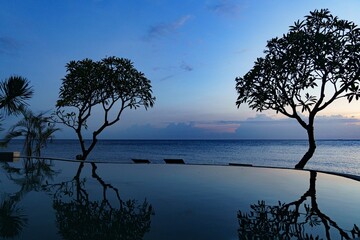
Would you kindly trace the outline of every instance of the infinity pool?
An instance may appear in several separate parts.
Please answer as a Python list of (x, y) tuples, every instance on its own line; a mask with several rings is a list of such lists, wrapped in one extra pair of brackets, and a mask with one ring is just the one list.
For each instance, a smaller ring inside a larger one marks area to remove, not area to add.
[(21, 160), (13, 163), (1, 162), (0, 187), (0, 238), (21, 239), (212, 239), (304, 239), (318, 236), (323, 239), (352, 239), (359, 236), (360, 216), (360, 182), (343, 177), (318, 172), (250, 167), (201, 165), (149, 164), (114, 164), (86, 163), (79, 168), (80, 163), (49, 160)]

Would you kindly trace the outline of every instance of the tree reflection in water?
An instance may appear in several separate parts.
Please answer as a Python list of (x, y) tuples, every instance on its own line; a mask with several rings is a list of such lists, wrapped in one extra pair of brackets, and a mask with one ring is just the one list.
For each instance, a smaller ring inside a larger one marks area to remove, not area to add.
[(9, 180), (10, 180), (20, 187), (19, 191), (12, 193), (3, 193), (1, 197), (0, 208), (0, 238), (14, 238), (20, 234), (26, 225), (27, 227), (28, 219), (22, 208), (18, 206), (20, 202), (26, 194), (32, 191), (41, 191), (43, 185), (46, 180), (51, 179), (57, 173), (52, 169), (52, 165), (51, 161), (45, 159), (41, 160), (29, 158), (23, 159), (23, 165), (21, 168), (17, 168), (6, 162), (1, 162), (2, 168), (6, 173)]
[[(239, 239), (259, 239), (264, 240), (271, 239), (321, 239), (320, 236), (314, 236), (310, 233), (323, 228), (326, 239), (351, 239), (356, 237), (360, 237), (360, 230), (355, 224), (351, 231), (346, 231), (339, 227), (337, 223), (321, 211), (317, 203), (316, 196), (316, 185), (315, 187), (317, 173), (314, 171), (310, 171), (310, 186), (307, 192), (297, 200), (287, 204), (279, 202), (278, 205), (271, 206), (266, 204), (265, 201), (260, 201), (256, 204), (250, 206), (251, 210), (249, 214), (239, 210), (238, 215), (239, 226), (238, 233)], [(302, 205), (305, 211), (304, 213), (299, 212)], [(306, 205), (305, 201), (310, 197), (310, 203)], [(335, 233), (339, 235), (334, 237)]]
[[(127, 239), (131, 240), (142, 239), (146, 232), (150, 231), (151, 217), (154, 213), (152, 207), (146, 200), (140, 205), (134, 200), (123, 201), (120, 197), (118, 189), (107, 183), (96, 173), (97, 166), (91, 162), (92, 170), (92, 177), (102, 186), (102, 199), (92, 201), (86, 188), (86, 179), (80, 179), (78, 173), (71, 181), (48, 185), (44, 187), (54, 195), (53, 206), (56, 212), (56, 220), (60, 235), (65, 239)], [(109, 194), (112, 194), (118, 206), (114, 206), (108, 199)]]
[(0, 205), (0, 238), (13, 238), (19, 235), (24, 227), (26, 226), (28, 221), (27, 216), (23, 213), (23, 209), (22, 209), (17, 206), (17, 202), (10, 198), (5, 198), (7, 199), (2, 199)]

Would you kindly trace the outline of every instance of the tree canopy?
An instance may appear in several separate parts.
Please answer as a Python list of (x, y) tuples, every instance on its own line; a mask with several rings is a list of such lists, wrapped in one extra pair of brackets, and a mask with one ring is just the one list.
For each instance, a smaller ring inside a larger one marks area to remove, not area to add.
[(236, 88), (238, 95), (236, 103), (238, 107), (244, 103), (248, 103), (249, 107), (257, 111), (262, 111), (271, 109), (288, 117), (296, 119), (307, 132), (309, 140), (309, 150), (295, 167), (302, 168), (312, 156), (316, 148), (314, 134), (314, 121), (316, 114), (323, 110), (337, 99), (345, 98), (350, 102), (354, 99), (358, 100), (360, 96), (359, 86), (360, 76), (360, 29), (352, 21), (342, 20), (330, 14), (329, 9), (314, 10), (302, 20), (296, 21), (287, 34), (279, 38), (274, 38), (269, 41), (264, 52), (265, 56), (257, 59), (253, 68), (242, 77), (236, 77)]
[[(146, 109), (153, 106), (155, 99), (152, 95), (151, 81), (145, 77), (144, 73), (137, 70), (129, 59), (114, 57), (108, 57), (98, 61), (94, 61), (90, 59), (86, 59), (78, 61), (71, 61), (66, 65), (67, 71), (66, 77), (62, 79), (62, 86), (60, 87), (59, 98), (56, 105), (57, 109), (56, 114), (62, 123), (75, 130), (81, 144), (82, 154), (78, 156), (79, 159), (84, 160), (96, 144), (98, 135), (107, 127), (112, 125), (119, 121), (121, 115), (126, 108), (135, 109), (142, 107)], [(104, 116), (103, 121), (93, 133), (92, 142), (87, 149), (83, 140), (83, 130), (88, 128), (87, 122), (89, 122), (94, 106), (100, 106)]]

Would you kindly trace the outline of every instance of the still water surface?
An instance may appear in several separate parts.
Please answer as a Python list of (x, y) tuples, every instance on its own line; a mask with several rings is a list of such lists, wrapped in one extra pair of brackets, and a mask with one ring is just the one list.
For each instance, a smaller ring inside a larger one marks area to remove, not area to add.
[(79, 176), (75, 178), (79, 163), (55, 161), (21, 161), (14, 163), (0, 163), (0, 214), (0, 238), (25, 239), (156, 239), (223, 239), (227, 240), (240, 239), (281, 239), (288, 235), (290, 239), (303, 239), (307, 236), (334, 239), (341, 239), (341, 235), (347, 239), (359, 237), (360, 231), (351, 232), (355, 225), (360, 227), (360, 182), (342, 177), (307, 171), (228, 166), (198, 165), (140, 164), (85, 163)]

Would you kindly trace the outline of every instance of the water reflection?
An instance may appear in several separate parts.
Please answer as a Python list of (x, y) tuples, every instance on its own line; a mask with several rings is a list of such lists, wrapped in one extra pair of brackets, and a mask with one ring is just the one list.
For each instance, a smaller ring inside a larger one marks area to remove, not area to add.
[(27, 227), (28, 219), (23, 208), (19, 206), (21, 201), (28, 192), (35, 191), (41, 191), (43, 183), (52, 178), (57, 172), (53, 170), (51, 161), (47, 160), (39, 160), (28, 158), (23, 160), (21, 168), (15, 167), (8, 162), (1, 162), (1, 167), (6, 173), (9, 180), (19, 186), (19, 190), (14, 192), (8, 193), (4, 192), (1, 197), (0, 204), (0, 238), (14, 238), (20, 234), (26, 225)]
[[(55, 211), (57, 226), (61, 237), (65, 239), (143, 239), (145, 233), (150, 231), (151, 217), (154, 213), (151, 205), (145, 199), (141, 205), (134, 200), (123, 201), (120, 197), (119, 190), (110, 184), (105, 182), (97, 173), (97, 167), (95, 163), (91, 163), (92, 171), (92, 177), (99, 184), (102, 193), (100, 198), (94, 193), (92, 197), (99, 198), (96, 200), (91, 200), (91, 193), (87, 190), (86, 183), (86, 178), (79, 179), (79, 171), (72, 180), (55, 184), (48, 184), (43, 188), (53, 195), (53, 207)], [(83, 168), (82, 162), (79, 168)]]
[(19, 235), (24, 227), (27, 225), (28, 219), (26, 215), (24, 213), (23, 209), (17, 206), (17, 202), (15, 201), (11, 198), (6, 197), (3, 199), (1, 199), (0, 208), (0, 238), (13, 238)]
[(2, 167), (7, 174), (9, 179), (20, 187), (20, 190), (16, 193), (17, 197), (21, 199), (23, 195), (31, 191), (41, 191), (41, 188), (44, 183), (45, 182), (53, 179), (54, 176), (59, 173), (53, 169), (54, 167), (51, 160), (26, 158), (27, 159), (23, 159), (22, 167), (19, 168), (14, 166), (7, 162), (1, 162)]
[[(308, 191), (303, 194), (299, 199), (289, 203), (281, 203), (279, 200), (278, 205), (267, 205), (264, 200), (250, 206), (251, 209), (249, 213), (240, 211), (238, 213), (238, 218), (239, 226), (238, 233), (239, 239), (314, 239), (352, 239), (360, 236), (360, 230), (355, 224), (352, 230), (344, 230), (332, 219), (322, 211), (318, 205), (316, 197), (316, 179), (317, 173), (314, 171), (310, 171), (310, 185)], [(322, 231), (323, 235), (319, 235)]]

